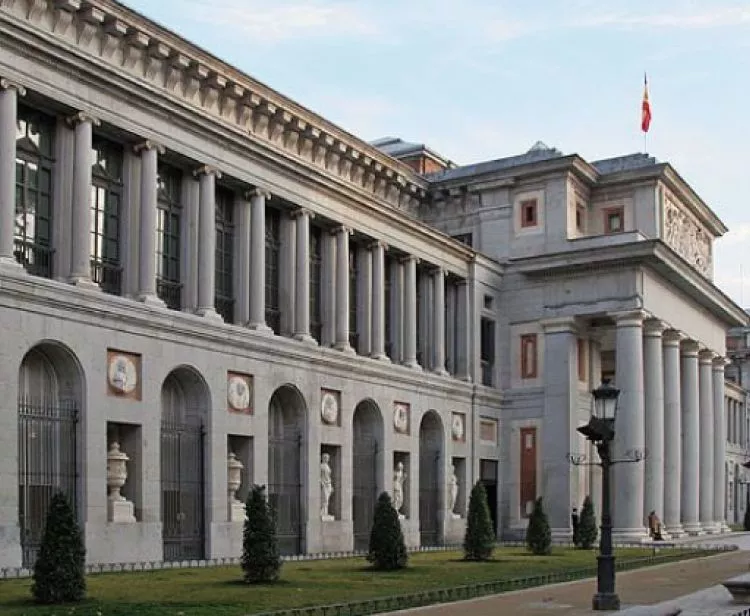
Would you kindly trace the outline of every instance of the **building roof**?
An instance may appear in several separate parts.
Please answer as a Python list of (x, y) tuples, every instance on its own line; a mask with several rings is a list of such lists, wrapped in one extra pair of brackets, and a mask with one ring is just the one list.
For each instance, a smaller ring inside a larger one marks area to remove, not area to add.
[(385, 154), (398, 159), (412, 155), (425, 155), (435, 160), (446, 167), (451, 168), (457, 166), (451, 161), (423, 143), (409, 142), (397, 137), (383, 137), (370, 142), (370, 145), (375, 147)]

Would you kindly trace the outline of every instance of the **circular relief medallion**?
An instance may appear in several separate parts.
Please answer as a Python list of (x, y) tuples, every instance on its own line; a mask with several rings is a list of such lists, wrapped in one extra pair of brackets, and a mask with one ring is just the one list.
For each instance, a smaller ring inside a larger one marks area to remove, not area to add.
[(138, 383), (137, 370), (134, 361), (129, 357), (125, 355), (115, 355), (111, 357), (108, 369), (108, 382), (111, 388), (115, 391), (122, 394), (129, 394), (134, 391)]
[(393, 416), (394, 427), (398, 432), (405, 433), (408, 428), (408, 413), (406, 405), (400, 404), (396, 404), (394, 408), (394, 418)]
[(338, 401), (336, 395), (330, 392), (326, 392), (322, 395), (321, 404), (321, 416), (324, 422), (328, 424), (335, 424), (338, 419)]
[(250, 389), (245, 378), (238, 375), (234, 375), (228, 378), (227, 400), (232, 409), (239, 411), (247, 410), (250, 406)]
[(463, 416), (454, 413), (452, 420), (452, 433), (454, 440), (463, 440), (464, 434), (464, 423)]

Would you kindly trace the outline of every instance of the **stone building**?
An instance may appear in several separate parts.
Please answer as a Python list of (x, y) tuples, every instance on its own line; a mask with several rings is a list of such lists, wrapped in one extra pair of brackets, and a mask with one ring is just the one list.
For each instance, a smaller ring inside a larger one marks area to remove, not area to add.
[(727, 519), (730, 523), (742, 524), (750, 495), (750, 394), (748, 390), (750, 386), (750, 327), (739, 327), (730, 330), (727, 337), (727, 356), (731, 363), (727, 367), (727, 390), (726, 409), (727, 445), (726, 477), (727, 491)]
[(712, 284), (712, 241), (727, 229), (671, 166), (640, 156), (590, 163), (539, 145), (523, 156), (460, 167), (423, 146), (388, 138), (370, 145), (113, 0), (5, 0), (0, 5), (0, 319), (3, 328), (0, 434), (0, 567), (30, 566), (36, 556), (47, 505), (55, 490), (64, 489), (75, 506), (91, 563), (220, 558), (239, 554), (245, 496), (251, 483), (265, 484), (278, 512), (280, 547), (289, 554), (366, 548), (375, 497), (386, 489), (397, 499), (407, 542), (413, 546), (461, 542), (470, 485), (484, 481), (499, 536), (520, 533), (534, 497), (544, 495), (556, 537), (570, 537), (569, 512), (587, 493), (598, 494), (597, 474), (569, 465), (569, 454), (590, 453), (574, 429), (591, 411), (590, 390), (608, 377), (622, 390), (617, 430), (617, 451), (648, 450), (646, 462), (617, 468), (615, 522), (620, 539), (645, 538), (645, 513), (657, 509), (673, 535), (720, 531), (725, 520), (724, 358), (726, 329), (747, 324), (747, 316)]

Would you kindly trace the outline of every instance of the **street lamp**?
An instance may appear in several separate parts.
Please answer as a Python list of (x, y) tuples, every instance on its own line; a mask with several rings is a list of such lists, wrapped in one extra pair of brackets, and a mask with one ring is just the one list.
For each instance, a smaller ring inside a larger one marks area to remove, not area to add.
[(593, 610), (620, 610), (620, 600), (615, 591), (615, 559), (612, 547), (611, 493), (610, 484), (610, 469), (613, 464), (624, 462), (637, 462), (643, 459), (643, 453), (634, 450), (627, 459), (613, 460), (611, 453), (611, 445), (615, 435), (615, 426), (620, 390), (610, 384), (609, 380), (604, 380), (601, 386), (591, 392), (594, 399), (594, 411), (588, 423), (576, 429), (597, 448), (599, 462), (586, 463), (584, 456), (569, 455), (573, 465), (597, 465), (602, 467), (602, 506), (600, 550), (597, 559), (597, 591), (592, 600)]

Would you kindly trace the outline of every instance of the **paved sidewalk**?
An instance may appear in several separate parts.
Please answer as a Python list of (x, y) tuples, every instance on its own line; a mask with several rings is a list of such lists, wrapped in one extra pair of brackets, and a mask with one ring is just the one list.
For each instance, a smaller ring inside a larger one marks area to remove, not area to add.
[[(634, 605), (650, 605), (688, 595), (698, 590), (713, 586), (730, 577), (749, 571), (750, 555), (747, 551), (737, 551), (720, 555), (641, 569), (617, 574), (617, 591), (621, 600), (623, 609)], [(558, 584), (467, 601), (408, 610), (399, 613), (411, 616), (449, 616), (470, 614), (474, 616), (496, 616), (500, 614), (512, 614), (518, 616), (591, 616), (603, 613), (591, 611), (591, 599), (595, 591), (596, 581), (591, 579), (577, 582)]]

